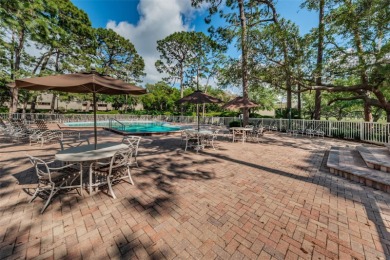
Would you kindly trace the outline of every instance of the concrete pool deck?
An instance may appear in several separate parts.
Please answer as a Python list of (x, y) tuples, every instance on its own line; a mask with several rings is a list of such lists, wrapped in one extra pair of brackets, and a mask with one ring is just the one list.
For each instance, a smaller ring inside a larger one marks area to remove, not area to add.
[[(180, 136), (158, 136), (144, 137), (141, 142), (138, 160), (141, 168), (134, 168), (132, 172), (135, 186), (123, 183), (113, 186), (118, 199), (113, 199), (104, 192), (99, 192), (90, 196), (84, 192), (84, 198), (74, 194), (62, 195), (54, 199), (43, 215), (38, 213), (44, 202), (38, 198), (28, 205), (29, 193), (36, 183), (35, 173), (27, 161), (25, 153), (49, 159), (59, 150), (59, 144), (40, 145), (10, 144), (0, 140), (0, 257), (9, 259), (80, 258), (107, 259), (176, 259), (191, 258), (216, 259), (385, 259), (390, 257), (390, 195), (330, 174), (325, 164), (330, 146), (353, 146), (357, 143), (324, 138), (293, 137), (278, 133), (265, 134), (261, 143), (232, 143), (226, 140), (216, 141), (217, 150), (206, 149), (197, 153), (191, 150), (183, 153)], [(107, 131), (99, 131), (99, 142), (120, 141), (122, 137)], [(82, 135), (92, 137), (92, 131), (82, 131)]]

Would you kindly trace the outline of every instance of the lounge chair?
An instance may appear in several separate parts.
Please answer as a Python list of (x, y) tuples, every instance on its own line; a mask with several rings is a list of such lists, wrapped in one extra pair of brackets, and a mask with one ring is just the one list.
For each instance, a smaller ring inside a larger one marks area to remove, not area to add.
[(64, 139), (64, 137), (71, 137), (78, 136), (79, 140), (80, 138), (80, 133), (76, 131), (70, 130), (52, 130), (48, 128), (45, 121), (41, 120), (35, 120), (35, 123), (37, 127), (40, 131), (45, 132), (43, 131), (57, 132), (61, 133), (61, 139)]

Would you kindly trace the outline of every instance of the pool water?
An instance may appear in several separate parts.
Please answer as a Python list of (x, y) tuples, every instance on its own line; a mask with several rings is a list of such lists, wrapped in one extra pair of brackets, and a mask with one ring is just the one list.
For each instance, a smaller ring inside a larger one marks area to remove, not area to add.
[[(67, 122), (63, 124), (69, 127), (94, 127), (94, 122)], [(109, 127), (109, 121), (97, 121), (97, 127)], [(127, 122), (122, 122), (125, 123)]]
[(148, 133), (153, 132), (153, 133), (157, 132), (161, 133), (164, 132), (168, 132), (177, 131), (181, 129), (180, 127), (168, 125), (169, 124), (167, 124), (146, 123), (142, 124), (134, 124), (126, 125), (123, 129), (123, 126), (118, 126), (113, 128), (124, 132), (135, 133)]
[[(132, 133), (160, 133), (178, 131), (182, 129), (178, 126), (173, 126), (163, 122), (138, 121), (121, 121), (125, 126), (118, 124), (120, 123), (113, 122), (112, 128), (123, 132)], [(64, 124), (69, 127), (93, 127), (95, 123), (91, 122), (69, 122)], [(98, 127), (109, 127), (109, 121), (98, 121), (97, 124)]]

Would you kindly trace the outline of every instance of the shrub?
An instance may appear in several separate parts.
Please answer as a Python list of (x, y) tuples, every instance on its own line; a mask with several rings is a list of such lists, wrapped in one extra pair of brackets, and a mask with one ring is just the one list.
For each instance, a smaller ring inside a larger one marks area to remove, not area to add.
[(239, 121), (232, 121), (229, 123), (229, 127), (240, 127), (241, 126), (241, 122)]

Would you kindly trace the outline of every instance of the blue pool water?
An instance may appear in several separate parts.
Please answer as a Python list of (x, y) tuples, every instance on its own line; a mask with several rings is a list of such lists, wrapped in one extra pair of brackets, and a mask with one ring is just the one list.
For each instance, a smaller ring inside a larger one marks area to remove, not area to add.
[[(120, 131), (132, 133), (153, 133), (158, 132), (158, 133), (178, 131), (182, 129), (178, 126), (173, 126), (168, 124), (164, 122), (130, 121), (120, 121), (125, 125), (124, 127), (118, 123), (115, 124), (114, 121), (112, 128)], [(67, 126), (72, 127), (93, 127), (93, 122), (69, 122), (67, 123), (63, 123)], [(109, 121), (98, 121), (97, 124), (98, 127), (109, 127)]]
[(121, 131), (132, 133), (137, 133), (160, 132), (158, 133), (177, 131), (181, 129), (181, 128), (177, 126), (172, 126), (167, 124), (145, 123), (141, 124), (137, 123), (139, 124), (130, 124), (125, 126), (125, 129), (121, 126), (113, 127), (114, 128)]

